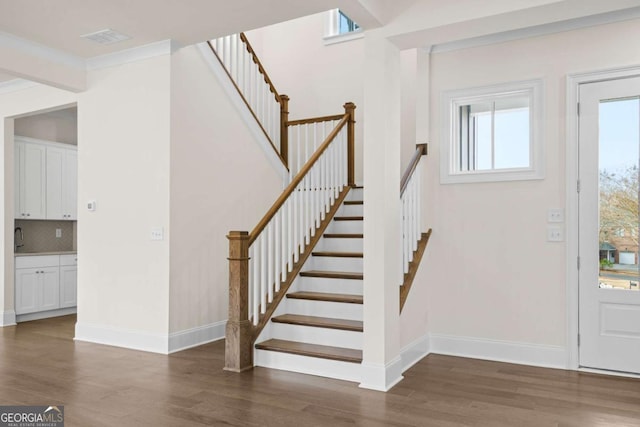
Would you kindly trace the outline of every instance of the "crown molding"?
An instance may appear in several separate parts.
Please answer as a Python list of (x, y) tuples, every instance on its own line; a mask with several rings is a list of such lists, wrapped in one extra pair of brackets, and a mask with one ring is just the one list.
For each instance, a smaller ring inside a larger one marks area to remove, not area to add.
[(432, 53), (439, 53), (495, 44), (516, 40), (548, 35), (568, 31), (589, 27), (613, 23), (640, 18), (640, 7), (634, 7), (600, 14), (587, 16), (513, 30), (490, 34), (482, 36), (448, 42), (434, 45), (429, 47)]
[(86, 70), (91, 71), (116, 66), (164, 55), (168, 55), (174, 52), (180, 47), (175, 41), (168, 39), (137, 47), (128, 49), (94, 57), (86, 60)]
[(0, 94), (8, 93), (20, 90), (26, 89), (40, 85), (40, 83), (35, 82), (19, 78), (8, 80), (9, 81), (0, 82)]
[(42, 59), (76, 68), (85, 68), (85, 63), (84, 59), (78, 56), (62, 51), (16, 36), (12, 34), (0, 31), (0, 46), (5, 46)]

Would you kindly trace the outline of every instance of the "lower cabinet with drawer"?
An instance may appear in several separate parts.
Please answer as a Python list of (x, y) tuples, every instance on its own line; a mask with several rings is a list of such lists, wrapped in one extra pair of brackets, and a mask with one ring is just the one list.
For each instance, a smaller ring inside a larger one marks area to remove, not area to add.
[(16, 257), (15, 282), (15, 313), (19, 315), (73, 307), (77, 306), (77, 255), (44, 255), (42, 256), (28, 256)]

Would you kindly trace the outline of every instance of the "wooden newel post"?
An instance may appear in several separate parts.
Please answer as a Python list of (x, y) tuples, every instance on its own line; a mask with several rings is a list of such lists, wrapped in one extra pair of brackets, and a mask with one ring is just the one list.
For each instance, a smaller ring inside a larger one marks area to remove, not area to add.
[(231, 231), (227, 237), (229, 241), (229, 300), (228, 321), (226, 327), (225, 370), (239, 372), (253, 368), (252, 329), (252, 325), (248, 318), (249, 243), (249, 233), (245, 231)]
[(280, 105), (281, 109), (280, 122), (280, 154), (285, 164), (289, 167), (288, 160), (288, 119), (289, 115), (288, 104), (290, 99), (287, 95), (281, 94), (280, 97)]
[(349, 120), (347, 125), (348, 139), (348, 185), (352, 187), (356, 187), (355, 180), (355, 164), (354, 166), (355, 158), (355, 104), (351, 102), (344, 103), (345, 114), (349, 114)]

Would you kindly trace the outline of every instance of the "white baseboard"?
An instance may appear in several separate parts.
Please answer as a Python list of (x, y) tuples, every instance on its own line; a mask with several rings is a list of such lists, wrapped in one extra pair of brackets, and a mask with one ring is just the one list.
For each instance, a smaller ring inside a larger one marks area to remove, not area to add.
[(156, 334), (143, 331), (131, 330), (94, 324), (77, 322), (75, 330), (75, 340), (126, 348), (136, 350), (165, 354), (169, 354), (168, 341), (168, 334)]
[(20, 322), (38, 320), (49, 318), (69, 315), (77, 313), (77, 307), (68, 307), (70, 308), (65, 308), (40, 312), (16, 315), (15, 318), (16, 322)]
[(567, 369), (567, 362), (566, 349), (563, 347), (504, 341), (445, 335), (435, 334), (429, 334), (429, 341), (430, 353), (464, 357), (510, 363), (551, 368)]
[(361, 368), (362, 379), (359, 387), (362, 388), (386, 392), (401, 381), (403, 379), (402, 372), (402, 368), (403, 364), (400, 355), (386, 364), (369, 363), (365, 362), (362, 363)]
[(420, 361), (430, 353), (430, 342), (428, 334), (417, 339), (403, 348), (400, 353), (400, 357), (402, 361), (402, 372), (404, 372)]
[(227, 321), (221, 321), (215, 323), (173, 333), (169, 334), (169, 353), (173, 353), (222, 339), (225, 337), (225, 329)]
[(1, 316), (0, 317), (0, 323), (1, 321), (0, 327), (11, 326), (17, 325), (16, 324), (16, 315), (14, 310), (5, 310), (7, 311), (3, 311)]
[(169, 334), (155, 334), (146, 332), (80, 322), (76, 323), (75, 334), (75, 340), (126, 348), (163, 354), (169, 354), (204, 344), (224, 338), (226, 321), (222, 321)]

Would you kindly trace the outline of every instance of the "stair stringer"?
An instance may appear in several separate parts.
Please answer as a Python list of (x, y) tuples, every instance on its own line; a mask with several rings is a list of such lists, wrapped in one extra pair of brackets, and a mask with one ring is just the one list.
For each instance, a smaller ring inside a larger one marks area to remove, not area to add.
[(249, 130), (258, 146), (262, 149), (267, 159), (275, 170), (282, 176), (284, 187), (289, 181), (289, 172), (276, 152), (260, 126), (242, 98), (223, 66), (212, 51), (207, 42), (196, 44), (205, 62), (208, 64), (214, 75), (228, 97), (229, 101), (237, 111)]

